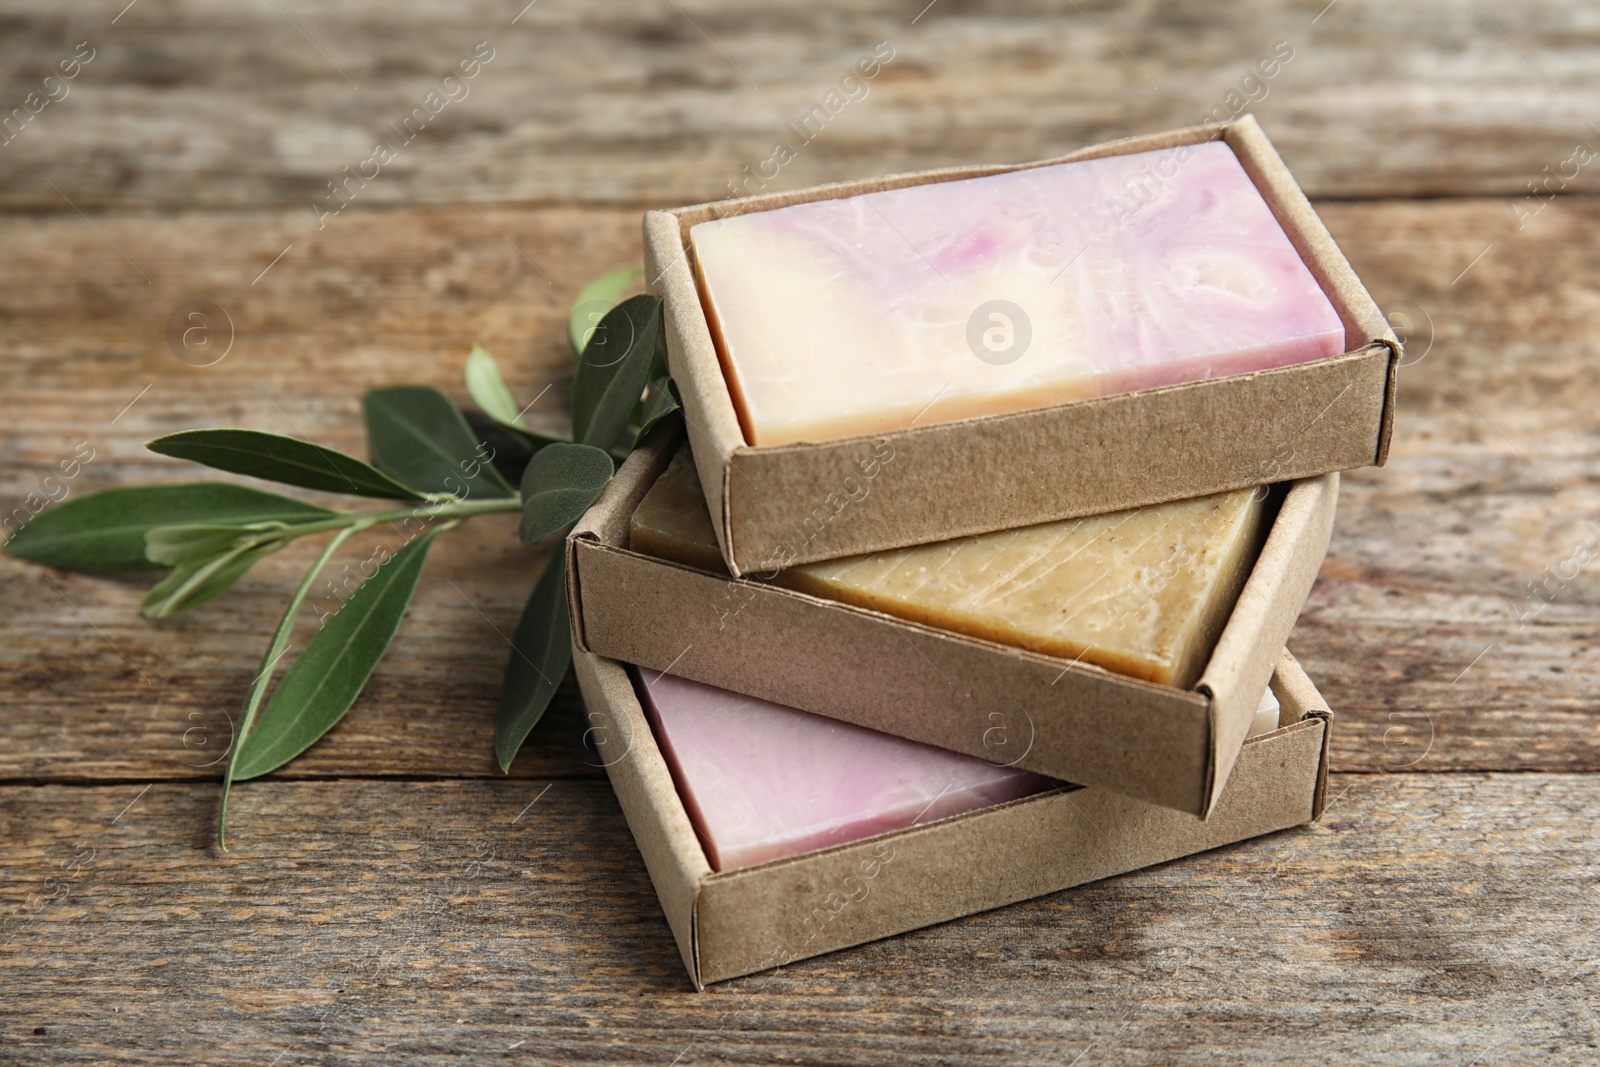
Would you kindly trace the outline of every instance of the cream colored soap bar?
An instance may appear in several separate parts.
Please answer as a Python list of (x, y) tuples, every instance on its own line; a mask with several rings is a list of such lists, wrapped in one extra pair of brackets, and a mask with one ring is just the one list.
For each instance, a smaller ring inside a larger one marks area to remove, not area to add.
[(1346, 339), (1339, 316), (1230, 147), (1219, 141), (818, 200), (698, 223), (689, 231), (702, 297), (746, 438), (754, 446), (832, 440), (1284, 366), (1341, 353)]
[[(794, 589), (968, 635), (1096, 665), (1133, 677), (1187, 689), (1197, 681), (1256, 556), (1264, 512), (1261, 493), (1242, 490), (1203, 498), (799, 566), (778, 574), (776, 581)], [(724, 570), (689, 449), (685, 445), (635, 511), (629, 537), (634, 550), (707, 570)]]
[(1281, 706), (1277, 697), (1269, 687), (1259, 702), (1253, 722), (1247, 733), (1247, 737), (1253, 737), (1274, 731), (1279, 728)]

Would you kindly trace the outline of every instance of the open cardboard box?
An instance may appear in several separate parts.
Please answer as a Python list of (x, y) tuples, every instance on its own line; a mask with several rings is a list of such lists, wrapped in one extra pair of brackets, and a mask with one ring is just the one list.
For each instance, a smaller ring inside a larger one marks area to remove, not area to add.
[(569, 536), (567, 589), (576, 648), (1078, 784), (1104, 788), (1199, 816), (1211, 814), (1230, 775), (1276, 662), (1308, 595), (1328, 546), (1338, 490), (1336, 473), (1291, 483), (1283, 493), (1263, 545), (1194, 691), (1129, 678), (1092, 666), (967, 636), (759, 581), (712, 574), (631, 550), (629, 519), (679, 446), (679, 435), (664, 427), (635, 452)]
[[(733, 576), (822, 560), (1301, 478), (1385, 462), (1391, 434), (1399, 342), (1252, 116), (1234, 121), (1115, 141), (1037, 163), (943, 169), (651, 212), (644, 219), (646, 274), (651, 290), (663, 298), (669, 365), (683, 401), (694, 456), (725, 560)], [(1344, 322), (1347, 353), (1288, 367), (830, 442), (751, 447), (743, 436), (699, 293), (687, 233), (697, 223), (798, 203), (1080, 160), (1218, 140), (1232, 147)]]
[(1286, 650), (1278, 661), (1271, 686), (1280, 702), (1280, 727), (1245, 742), (1232, 778), (1209, 822), (1104, 790), (1072, 786), (838, 846), (727, 872), (712, 871), (623, 663), (576, 650), (574, 662), (598, 748), (695, 986), (705, 985), (1089, 882), (1314, 820), (1325, 804), (1328, 733), (1332, 716), (1316, 689)]

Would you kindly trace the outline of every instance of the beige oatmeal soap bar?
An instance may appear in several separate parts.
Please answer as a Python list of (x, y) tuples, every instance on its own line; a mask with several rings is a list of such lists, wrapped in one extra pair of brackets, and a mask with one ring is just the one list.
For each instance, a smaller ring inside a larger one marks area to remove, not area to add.
[[(1095, 665), (1128, 676), (1187, 689), (1197, 681), (1255, 559), (1263, 521), (1263, 493), (1241, 490), (1190, 500), (798, 566), (778, 574), (774, 580), (793, 589), (959, 633)], [(689, 450), (685, 445), (637, 508), (631, 520), (630, 543), (636, 551), (718, 573), (724, 568)]]

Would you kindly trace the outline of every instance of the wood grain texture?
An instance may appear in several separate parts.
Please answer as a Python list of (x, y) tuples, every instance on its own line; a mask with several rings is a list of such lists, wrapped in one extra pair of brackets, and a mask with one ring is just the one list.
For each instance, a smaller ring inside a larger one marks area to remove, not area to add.
[[(535, 419), (557, 429), (572, 375), (561, 322), (584, 280), (638, 259), (641, 210), (723, 196), (881, 40), (895, 58), (764, 186), (767, 190), (957, 163), (1035, 159), (1095, 141), (1199, 121), (1283, 40), (1294, 53), (1251, 104), (1361, 274), (1411, 342), (1390, 466), (1348, 475), (1332, 550), (1291, 644), (1336, 710), (1333, 766), (1332, 802), (1322, 823), (693, 993), (610, 788), (583, 749), (576, 692), (564, 690), (507, 779), (492, 767), (492, 725), (505, 643), (545, 550), (516, 546), (509, 517), (480, 518), (439, 545), (393, 651), (341, 726), (282, 773), (237, 791), (231, 854), (212, 849), (217, 769), (242, 694), (310, 545), (265, 561), (223, 600), (160, 625), (136, 616), (143, 585), (0, 562), (0, 1061), (8, 1063), (694, 1063), (1563, 1064), (1595, 1061), (1600, 867), (1600, 676), (1600, 439), (1599, 164), (1585, 164), (1547, 206), (1527, 192), (1600, 136), (1600, 17), (1592, 5), (1257, 0), (1241, 5), (911, 3), (489, 2), (383, 8), (359, 2), (62, 4), (16, 0), (0, 12), (0, 119), (11, 119), (80, 40), (95, 51), (69, 89), (0, 145), (0, 520), (41, 504), (54, 466), (84, 444), (95, 454), (68, 491), (191, 476), (140, 447), (159, 432), (222, 423), (292, 433), (360, 452), (359, 393), (380, 383), (433, 382), (460, 396), (460, 363), (473, 341), (489, 346)], [(496, 51), (470, 88), (320, 226), (312, 207), (481, 40)], [(224, 360), (171, 340), (174, 309), (197, 298), (223, 306), (233, 341)]]
[[(1323, 214), (1358, 269), (1398, 321), (1416, 322), (1389, 466), (1347, 476), (1331, 554), (1292, 644), (1339, 714), (1333, 765), (1346, 770), (1593, 769), (1600, 765), (1599, 601), (1593, 564), (1582, 566), (1533, 617), (1525, 585), (1567, 565), (1574, 544), (1600, 539), (1600, 448), (1594, 431), (1600, 393), (1590, 372), (1600, 352), (1600, 313), (1586, 281), (1600, 274), (1600, 207), (1584, 200), (1553, 204), (1521, 227), (1503, 201), (1324, 204)], [(0, 310), (7, 320), (0, 394), (20, 398), (1, 428), (0, 498), (9, 514), (81, 440), (97, 452), (70, 490), (191, 476), (192, 467), (144, 453), (140, 442), (162, 432), (216, 423), (301, 434), (360, 452), (359, 390), (395, 381), (429, 381), (460, 395), (459, 362), (476, 339), (501, 356), (515, 394), (555, 421), (571, 379), (561, 322), (577, 281), (638, 257), (637, 213), (627, 209), (455, 210), (351, 213), (310, 242), (290, 241), (288, 212), (101, 220), (100, 230), (150, 275), (150, 286), (80, 218), (1, 219)], [(25, 682), (0, 691), (0, 779), (210, 777), (209, 763), (307, 554), (299, 548), (264, 563), (223, 600), (158, 626), (136, 616), (142, 586), (0, 561), (0, 619), (9, 621), (0, 664)], [(345, 723), (286, 772), (293, 775), (489, 773), (491, 727), (505, 644), (541, 556), (514, 544), (511, 519), (484, 518), (441, 543), (395, 649)], [(194, 368), (175, 358), (165, 334), (170, 309), (192, 295), (216, 300), (234, 317), (236, 347), (214, 367)], [(589, 774), (566, 737), (579, 721), (575, 692), (566, 691), (517, 773)], [(563, 285), (545, 284), (512, 247), (559, 257)], [(254, 286), (249, 284), (282, 242), (295, 247)]]
[[(0, 41), (0, 106), (16, 108), (82, 40), (96, 51), (61, 100), (47, 105), (0, 154), (0, 206), (41, 210), (245, 208), (292, 204), (311, 225), (310, 202), (363, 160), (479, 41), (495, 51), (462, 100), (447, 104), (355, 198), (369, 204), (490, 202), (676, 204), (718, 198), (787, 139), (798, 153), (770, 182), (773, 189), (951, 164), (1035, 160), (1103, 139), (1202, 122), (1284, 41), (1294, 57), (1268, 81), (1245, 85), (1262, 120), (1313, 197), (1523, 193), (1581, 139), (1600, 146), (1600, 33), (1595, 9), (1572, 0), (1531, 6), (1259, 0), (1243, 5), (880, 1), (873, 3), (538, 3), (492, 0), (394, 10), (362, 4), (140, 3), (113, 21), (122, 4), (70, 7), (31, 0), (9, 4)], [(786, 133), (882, 41), (895, 58), (806, 144)], [(1596, 191), (1592, 173), (1568, 191)]]
[(266, 782), (239, 791), (235, 850), (219, 857), (201, 829), (214, 789), (198, 783), (0, 788), (0, 809), (11, 842), (0, 897), (0, 1029), (8, 1063), (191, 1061), (215, 1063), (454, 1062), (685, 1064), (1119, 1063), (1573, 1064), (1592, 1061), (1600, 1042), (1596, 1018), (1600, 780), (1584, 774), (1336, 776), (1323, 822), (693, 993), (615, 800), (605, 782)]
[[(1592, 204), (1554, 204), (1520, 228), (1504, 202), (1485, 201), (1328, 208), (1323, 214), (1365, 279), (1397, 320), (1414, 324), (1389, 466), (1348, 475), (1329, 557), (1291, 643), (1342, 718), (1334, 736), (1334, 767), (1374, 769), (1595, 769), (1600, 762), (1600, 706), (1592, 679), (1600, 664), (1600, 591), (1594, 559), (1600, 552), (1599, 421), (1600, 310), (1590, 281), (1600, 272), (1600, 214)], [(1549, 581), (1535, 597), (1527, 587)]]

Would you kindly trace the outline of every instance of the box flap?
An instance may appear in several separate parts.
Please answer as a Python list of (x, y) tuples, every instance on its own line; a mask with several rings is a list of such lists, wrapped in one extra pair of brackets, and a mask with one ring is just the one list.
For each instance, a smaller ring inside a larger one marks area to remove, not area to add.
[(1339, 487), (1339, 474), (1296, 482), (1284, 498), (1274, 523), (1196, 688), (1211, 699), (1212, 724), (1211, 779), (1208, 813), (1220, 796), (1261, 698), (1318, 573), (1330, 541)]
[(695, 913), (701, 882), (712, 872), (694, 828), (677, 793), (669, 769), (657, 745), (625, 668), (616, 662), (575, 649), (574, 665), (585, 700), (591, 733), (648, 870), (685, 963), (698, 988), (702, 985), (696, 949)]
[(1386, 462), (1392, 435), (1398, 368), (1402, 358), (1402, 346), (1383, 313), (1360, 280), (1253, 115), (1246, 113), (1227, 127), (1225, 139), (1278, 218), (1284, 230), (1338, 312), (1346, 329), (1346, 351), (1355, 351), (1376, 344), (1385, 347), (1389, 359), (1382, 417), (1374, 447), (1373, 464), (1381, 466)]
[(687, 244), (681, 237), (675, 212), (649, 211), (644, 218), (645, 271), (648, 290), (663, 299), (665, 334), (669, 366), (680, 397), (693, 453), (705, 461), (696, 466), (720, 543), (727, 546), (730, 532), (726, 516), (727, 498), (724, 481), (730, 477), (732, 454), (746, 446), (702, 304)]
[(1399, 343), (1382, 311), (1376, 305), (1253, 115), (1247, 113), (1225, 127), (1225, 139), (1278, 218), (1284, 230), (1338, 312), (1346, 328), (1346, 351), (1356, 351), (1375, 341), (1386, 341), (1398, 347)]
[(575, 648), (587, 652), (589, 648), (583, 629), (578, 554), (572, 550), (572, 543), (579, 540), (627, 544), (632, 514), (649, 489), (659, 477), (682, 441), (682, 431), (669, 420), (663, 420), (639, 447), (633, 450), (595, 501), (569, 532), (565, 544), (566, 592)]
[(1319, 463), (1331, 457), (1344, 468), (1373, 462), (1390, 370), (1389, 349), (1375, 348), (1311, 363), (1082, 401), (1050, 408), (971, 419), (816, 445), (790, 445), (738, 450), (728, 462), (732, 480), (725, 496), (732, 541), (748, 572), (904, 546), (906, 529), (940, 530), (937, 540), (1192, 497), (1198, 484), (1210, 493), (1322, 474)]
[(1322, 749), (1311, 816), (1313, 821), (1321, 817), (1326, 804), (1329, 741), (1333, 714), (1322, 695), (1302, 669), (1296, 658), (1285, 648), (1281, 653), (1272, 681), (1272, 690), (1280, 701), (1284, 717), (1293, 721), (1314, 719), (1323, 723)]

